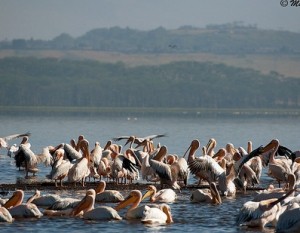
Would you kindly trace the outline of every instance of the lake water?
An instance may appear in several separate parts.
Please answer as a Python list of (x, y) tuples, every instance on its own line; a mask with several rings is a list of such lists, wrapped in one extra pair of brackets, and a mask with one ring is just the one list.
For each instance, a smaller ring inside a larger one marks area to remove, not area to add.
[[(193, 139), (199, 139), (204, 146), (212, 136), (217, 142), (216, 150), (231, 142), (237, 147), (242, 146), (246, 148), (248, 139), (253, 141), (253, 148), (269, 143), (272, 138), (278, 138), (281, 144), (293, 150), (300, 150), (300, 129), (299, 118), (275, 118), (261, 118), (237, 117), (233, 118), (177, 117), (104, 117), (88, 116), (84, 117), (26, 116), (0, 116), (0, 136), (5, 136), (17, 133), (31, 132), (30, 142), (32, 150), (36, 153), (40, 153), (43, 147), (50, 145), (57, 145), (63, 142), (69, 143), (71, 138), (77, 139), (78, 135), (83, 134), (89, 141), (91, 146), (98, 140), (103, 147), (110, 138), (126, 135), (136, 135), (141, 137), (149, 135), (166, 133), (167, 137), (155, 139), (156, 143), (167, 146), (169, 153), (174, 153), (182, 156), (187, 149)], [(235, 225), (235, 217), (243, 203), (249, 200), (254, 193), (238, 194), (235, 199), (223, 198), (223, 204), (218, 206), (207, 204), (192, 204), (189, 200), (191, 190), (183, 190), (175, 203), (170, 204), (172, 211), (174, 223), (169, 225), (152, 227), (143, 225), (139, 222), (125, 220), (110, 222), (96, 222), (70, 218), (48, 218), (16, 220), (12, 224), (0, 223), (0, 231), (45, 232), (53, 232), (56, 228), (61, 232), (81, 232), (86, 230), (90, 232), (115, 232), (119, 231), (128, 232), (210, 232), (262, 232), (257, 229), (243, 229)], [(0, 164), (1, 170), (0, 183), (14, 183), (25, 176), (24, 172), (16, 169), (13, 159), (8, 157), (5, 150), (1, 149)], [(60, 195), (80, 197), (84, 195), (84, 191), (80, 192), (70, 191), (57, 191)], [(37, 179), (45, 180), (45, 176), (51, 170), (40, 165), (40, 171), (37, 175)], [(264, 174), (260, 185), (264, 187), (273, 181)], [(25, 190), (26, 197), (33, 194), (33, 190)], [(274, 232), (273, 228), (268, 228), (264, 232)], [(122, 210), (119, 215), (124, 216), (126, 210)], [(11, 143), (19, 143), (19, 139), (11, 141)], [(189, 183), (195, 182), (191, 176)], [(123, 146), (126, 142), (120, 142)]]

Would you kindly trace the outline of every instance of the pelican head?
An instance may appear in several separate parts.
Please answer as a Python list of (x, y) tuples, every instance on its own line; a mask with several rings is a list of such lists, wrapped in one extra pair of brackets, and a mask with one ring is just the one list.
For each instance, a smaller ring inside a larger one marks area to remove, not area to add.
[(7, 209), (20, 205), (22, 203), (24, 196), (24, 191), (22, 190), (16, 190), (13, 194), (12, 196), (3, 206)]
[(86, 195), (85, 196), (73, 209), (70, 214), (70, 216), (77, 216), (84, 212), (88, 211), (94, 208), (94, 205), (96, 193), (94, 189), (90, 189), (86, 191)]
[(131, 204), (134, 204), (134, 202), (136, 206), (140, 203), (142, 195), (140, 191), (138, 190), (132, 190), (128, 196), (115, 207), (115, 211), (116, 209), (117, 211), (126, 207)]
[(273, 150), (278, 148), (279, 144), (279, 140), (277, 139), (272, 139), (274, 140), (270, 140), (272, 141), (266, 145), (266, 146), (262, 148), (261, 153), (263, 153), (261, 154), (266, 153), (270, 151), (274, 151)]
[(102, 180), (101, 180), (98, 185), (95, 189), (95, 190), (97, 194), (100, 193), (101, 193), (105, 190), (106, 186), (106, 182)]
[(190, 154), (194, 153), (194, 151), (198, 149), (200, 145), (200, 144), (199, 140), (195, 139), (196, 140), (193, 140), (188, 148), (184, 154), (183, 158), (184, 156), (185, 158), (186, 153), (190, 150), (191, 150), (190, 153)]
[(150, 200), (153, 201), (153, 197), (152, 199), (153, 196), (157, 191), (156, 187), (153, 185), (149, 185), (147, 188), (147, 192), (143, 195), (142, 200), (143, 200), (148, 197), (150, 197)]
[(160, 207), (162, 211), (166, 214), (167, 218), (166, 223), (173, 223), (173, 217), (172, 219), (171, 209), (169, 205), (165, 204), (161, 204), (161, 205)]

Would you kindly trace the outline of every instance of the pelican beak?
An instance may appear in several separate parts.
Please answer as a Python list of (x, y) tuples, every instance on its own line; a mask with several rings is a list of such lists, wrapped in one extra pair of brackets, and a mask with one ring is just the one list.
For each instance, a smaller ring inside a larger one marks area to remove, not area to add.
[(217, 204), (221, 204), (222, 202), (222, 200), (218, 190), (215, 184), (211, 184), (211, 192), (213, 199), (216, 205)]
[(16, 191), (12, 196), (3, 206), (4, 207), (7, 209), (8, 209), (15, 206), (19, 204), (20, 200), (20, 196)]
[(124, 147), (129, 143), (131, 142), (131, 139), (129, 138), (124, 145)]
[(87, 200), (88, 196), (85, 196), (73, 209), (70, 214), (72, 216), (76, 216), (80, 215), (81, 212), (89, 208), (90, 207), (90, 203)]
[(187, 153), (190, 149), (192, 145), (193, 144), (191, 144), (186, 151), (183, 156), (183, 159), (185, 157)]
[(151, 195), (155, 192), (153, 190), (149, 189), (148, 190), (144, 195), (143, 194), (142, 200), (146, 199), (148, 197), (153, 196)]
[(125, 208), (126, 207), (130, 204), (134, 202), (136, 198), (135, 196), (130, 195), (126, 198), (124, 199), (126, 200), (121, 201), (114, 209), (118, 211), (121, 209)]
[(262, 153), (262, 154), (267, 152), (275, 148), (277, 143), (278, 144), (279, 144), (278, 140), (272, 140), (271, 142), (266, 145), (266, 146), (262, 148), (260, 152)]
[(101, 183), (95, 188), (96, 194), (97, 194), (103, 191), (103, 186), (105, 186)]
[(260, 208), (265, 211), (268, 210), (269, 210), (277, 204), (281, 202), (290, 195), (297, 190), (295, 189), (291, 189), (293, 190), (288, 191), (285, 195), (277, 199), (278, 198), (274, 198), (266, 200), (260, 202)]

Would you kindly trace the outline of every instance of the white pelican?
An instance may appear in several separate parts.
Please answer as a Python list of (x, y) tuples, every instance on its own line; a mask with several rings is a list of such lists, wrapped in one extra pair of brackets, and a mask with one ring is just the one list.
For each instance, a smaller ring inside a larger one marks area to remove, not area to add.
[(85, 139), (83, 139), (80, 143), (80, 147), (83, 153), (83, 157), (77, 160), (75, 164), (69, 169), (68, 176), (68, 181), (70, 182), (74, 182), (75, 186), (76, 184), (76, 182), (82, 182), (82, 185), (84, 188), (85, 184), (85, 178), (88, 177), (88, 176), (90, 172), (90, 161), (89, 142)]
[(140, 190), (132, 190), (129, 195), (125, 198), (125, 200), (119, 203), (118, 204), (115, 208), (117, 211), (121, 209), (125, 208), (130, 205), (132, 206), (127, 210), (127, 211), (125, 215), (125, 219), (129, 219), (127, 220), (134, 219), (139, 219), (143, 218), (144, 214), (144, 211), (150, 207), (155, 207), (159, 208), (160, 205), (155, 204), (151, 204), (143, 205), (139, 206), (140, 203), (142, 199), (142, 194)]
[(122, 219), (119, 215), (117, 211), (111, 207), (105, 206), (99, 206), (95, 208), (94, 206), (96, 193), (94, 189), (91, 189), (87, 190), (86, 195), (75, 208), (71, 211), (70, 216), (78, 216), (82, 214), (83, 219), (96, 220), (120, 220)]
[(27, 144), (22, 144), (19, 146), (19, 150), (16, 153), (15, 160), (16, 158), (16, 166), (20, 168), (23, 163), (25, 163), (26, 178), (28, 177), (28, 173), (33, 173), (34, 177), (39, 170), (37, 167), (38, 161), (36, 156), (32, 150), (25, 145)]
[(203, 190), (199, 189), (194, 190), (191, 195), (190, 200), (192, 202), (203, 202), (215, 204), (221, 204), (222, 202), (219, 192), (216, 186), (215, 182), (211, 182), (210, 185), (210, 192), (204, 192)]
[(215, 153), (214, 150), (217, 144), (216, 140), (214, 138), (210, 138), (206, 146), (207, 151), (206, 154), (212, 157), (216, 154)]
[(145, 209), (143, 218), (141, 220), (142, 223), (147, 224), (166, 224), (173, 223), (173, 217), (172, 219), (171, 209), (169, 205), (165, 204), (160, 204), (162, 205), (158, 208), (153, 207), (151, 208), (147, 206), (146, 207)]
[(158, 191), (154, 185), (149, 185), (147, 188), (148, 191), (143, 195), (142, 200), (143, 200), (148, 197), (150, 197), (150, 201), (153, 202), (173, 202), (177, 199), (177, 195), (174, 190), (169, 188), (165, 189), (162, 189)]
[(279, 216), (275, 229), (276, 232), (281, 233), (299, 233), (300, 225), (300, 207), (298, 203), (294, 203), (291, 207), (286, 210)]
[(282, 197), (277, 199), (278, 198), (269, 199), (258, 202), (249, 201), (243, 204), (243, 206), (240, 210), (237, 216), (236, 221), (237, 225), (242, 226), (255, 227), (264, 228), (266, 224), (270, 223), (274, 224), (275, 223), (277, 219), (279, 214), (281, 214), (281, 207), (282, 209), (280, 202), (282, 201), (291, 194), (295, 190), (291, 190), (283, 196)]
[(119, 202), (124, 200), (124, 198), (122, 194), (119, 191), (115, 190), (105, 190), (106, 186), (106, 182), (104, 181), (100, 181), (98, 185), (95, 189), (96, 193), (95, 201), (98, 202)]
[(72, 166), (71, 162), (69, 160), (65, 160), (64, 157), (64, 150), (62, 149), (58, 149), (55, 153), (54, 157), (54, 161), (50, 174), (46, 176), (46, 177), (55, 181), (55, 185), (57, 188), (57, 182), (59, 179), (60, 183), (60, 186), (63, 187), (62, 181), (68, 175), (69, 171)]
[(191, 173), (197, 176), (202, 179), (206, 179), (209, 183), (218, 180), (219, 184), (219, 190), (220, 188), (222, 194), (224, 194), (227, 190), (226, 174), (224, 169), (220, 166), (218, 162), (214, 160), (211, 156), (205, 155), (203, 155), (199, 157), (195, 157), (195, 151), (199, 148), (200, 144), (200, 142), (196, 139), (191, 142), (191, 144), (187, 150), (184, 155), (184, 157), (188, 150), (189, 151), (188, 158), (188, 163)]
[(81, 200), (77, 198), (65, 197), (66, 198), (61, 198), (55, 202), (50, 206), (46, 209), (49, 210), (70, 210), (74, 208), (80, 201)]
[(286, 182), (287, 180), (287, 174), (291, 174), (292, 172), (290, 166), (287, 162), (287, 161), (280, 159), (276, 159), (275, 156), (279, 146), (279, 140), (277, 139), (273, 139), (269, 144), (264, 147), (264, 154), (261, 156), (265, 157), (266, 156), (265, 153), (270, 153), (269, 158), (269, 162), (268, 167), (269, 165), (268, 175), (273, 178), (276, 179), (280, 188), (280, 182), (282, 181)]
[(180, 187), (177, 182), (178, 176), (178, 172), (179, 172), (174, 166), (172, 170), (172, 165), (167, 164), (161, 161), (157, 161), (156, 158), (158, 157), (162, 157), (160, 154), (166, 155), (167, 151), (167, 147), (165, 146), (161, 146), (159, 149), (159, 150), (156, 155), (152, 158), (148, 158), (148, 156), (145, 157), (149, 159), (149, 164), (151, 167), (159, 177), (160, 179), (161, 189), (162, 189), (164, 184), (166, 184), (170, 186), (175, 189), (179, 189), (180, 191)]
[(115, 156), (113, 156), (113, 162), (111, 166), (111, 176), (118, 184), (119, 182), (119, 178), (123, 179), (125, 183), (128, 177), (130, 177), (131, 182), (133, 178), (134, 179), (138, 179), (137, 178), (136, 174), (138, 174), (138, 170), (135, 164), (131, 162), (131, 160), (126, 157), (122, 154), (117, 154), (117, 152)]
[(102, 157), (103, 149), (100, 145), (100, 143), (99, 142), (95, 142), (95, 146), (93, 150), (91, 152), (91, 159), (96, 167), (98, 167), (100, 163)]
[(37, 193), (34, 194), (27, 202), (28, 203), (22, 203), (24, 198), (24, 191), (22, 190), (16, 190), (12, 196), (4, 205), (5, 208), (7, 208), (13, 218), (33, 217), (40, 217), (43, 215), (35, 204), (31, 203), (32, 200), (36, 197)]
[(100, 175), (100, 179), (102, 179), (102, 177), (104, 177), (108, 178), (110, 175), (111, 170), (111, 166), (110, 162), (107, 157), (102, 157), (102, 158), (97, 169), (97, 173)]
[(25, 137), (25, 136), (29, 137), (31, 135), (28, 131), (27, 133), (21, 134), (15, 134), (3, 137), (0, 137), (0, 149), (3, 148), (8, 148), (9, 146), (8, 141), (21, 137)]
[(36, 190), (35, 193), (34, 198), (29, 198), (27, 202), (31, 199), (31, 203), (32, 203), (40, 207), (48, 207), (52, 205), (57, 201), (61, 200), (60, 196), (56, 194), (49, 194), (49, 193), (42, 195), (40, 195), (40, 191), (38, 190)]
[(144, 137), (128, 136), (122, 136), (114, 138), (112, 139), (115, 141), (119, 141), (124, 139), (128, 139), (127, 140), (125, 144), (126, 146), (129, 142), (130, 144), (130, 148), (132, 148), (132, 144), (134, 143), (138, 145), (136, 146), (140, 146), (144, 141), (151, 141), (156, 138), (164, 137), (167, 135), (163, 134), (159, 134), (157, 135), (151, 135)]

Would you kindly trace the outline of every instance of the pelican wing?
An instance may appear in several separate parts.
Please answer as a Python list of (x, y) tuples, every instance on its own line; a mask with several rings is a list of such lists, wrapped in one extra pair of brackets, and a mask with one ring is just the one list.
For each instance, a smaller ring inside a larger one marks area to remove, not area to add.
[(172, 180), (172, 176), (170, 167), (169, 165), (162, 162), (157, 161), (152, 159), (149, 159), (149, 163), (152, 168), (157, 174), (161, 179), (163, 179)]
[(164, 137), (167, 135), (165, 134), (160, 134), (156, 135), (150, 135), (143, 138), (143, 139), (147, 139), (152, 140), (156, 138)]
[(224, 173), (224, 169), (212, 158), (209, 156), (203, 156), (199, 157), (194, 159), (195, 160), (190, 160), (188, 163), (189, 168), (192, 174), (196, 174), (200, 171), (206, 171), (210, 172), (215, 176), (217, 177), (223, 173)]
[(237, 175), (240, 171), (243, 165), (247, 162), (252, 158), (259, 155), (260, 154), (261, 154), (263, 147), (264, 146), (261, 146), (257, 148), (247, 155), (244, 156), (240, 159), (234, 164), (234, 169)]
[(32, 134), (29, 132), (22, 134), (15, 134), (3, 137), (3, 138), (6, 142), (10, 140), (16, 139), (17, 138), (26, 136), (30, 136)]
[(122, 219), (116, 210), (111, 207), (107, 206), (100, 206), (84, 213), (83, 217), (84, 219), (93, 220), (120, 220)]
[[(135, 164), (133, 163), (128, 159), (125, 156), (121, 155), (119, 156), (117, 156), (116, 160), (115, 158), (116, 163), (121, 164), (122, 164), (122, 168), (124, 168), (129, 171), (132, 172), (136, 172), (137, 170), (137, 168)], [(121, 161), (118, 161), (119, 160)]]
[(124, 139), (128, 139), (132, 136), (122, 136), (118, 137), (112, 138), (113, 141), (119, 141)]
[(82, 156), (83, 155), (79, 152), (69, 144), (65, 143), (63, 149), (64, 147), (66, 157), (71, 161), (73, 161), (75, 159), (80, 159)]

